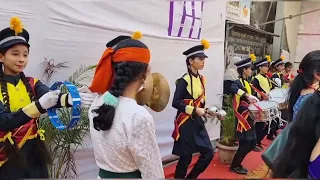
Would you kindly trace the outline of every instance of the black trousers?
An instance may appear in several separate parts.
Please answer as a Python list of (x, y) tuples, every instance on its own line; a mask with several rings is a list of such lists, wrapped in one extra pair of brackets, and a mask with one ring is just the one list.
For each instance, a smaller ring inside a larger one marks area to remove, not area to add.
[(237, 151), (230, 167), (231, 168), (235, 168), (239, 167), (247, 154), (255, 147), (256, 142), (255, 138), (254, 140), (240, 140), (239, 143), (239, 147)]
[(268, 132), (268, 125), (267, 125), (263, 122), (257, 122), (255, 125), (256, 139), (257, 137), (256, 142), (256, 144), (260, 145), (262, 140), (264, 139)]
[(271, 136), (276, 135), (276, 134), (279, 129), (279, 119), (277, 118), (276, 120), (271, 122), (270, 131), (269, 135)]
[(200, 152), (200, 156), (198, 160), (190, 173), (186, 176), (188, 167), (190, 164), (192, 159), (192, 155), (184, 156), (180, 156), (180, 158), (176, 167), (175, 174), (174, 178), (190, 178), (195, 179), (203, 172), (204, 172), (212, 160), (214, 155), (214, 152), (212, 151), (209, 151), (205, 152)]

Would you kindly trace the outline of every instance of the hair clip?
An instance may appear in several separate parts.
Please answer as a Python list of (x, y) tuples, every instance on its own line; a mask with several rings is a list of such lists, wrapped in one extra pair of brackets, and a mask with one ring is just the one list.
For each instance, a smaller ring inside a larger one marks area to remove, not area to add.
[(302, 74), (303, 72), (303, 70), (302, 69), (298, 69), (297, 71), (298, 75), (299, 73)]
[(103, 103), (106, 105), (112, 106), (115, 107), (118, 105), (119, 101), (120, 100), (109, 92), (108, 92), (104, 95), (103, 99)]

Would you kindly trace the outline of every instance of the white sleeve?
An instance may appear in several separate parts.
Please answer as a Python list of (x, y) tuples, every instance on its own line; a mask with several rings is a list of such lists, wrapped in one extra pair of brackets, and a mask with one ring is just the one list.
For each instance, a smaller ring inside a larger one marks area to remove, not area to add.
[(156, 138), (154, 123), (152, 116), (150, 114), (146, 115), (136, 114), (133, 121), (133, 130), (132, 135), (129, 139), (129, 148), (136, 163), (141, 173), (142, 178), (147, 179), (145, 178), (152, 179), (164, 179), (164, 174), (162, 162), (159, 148), (157, 143)]

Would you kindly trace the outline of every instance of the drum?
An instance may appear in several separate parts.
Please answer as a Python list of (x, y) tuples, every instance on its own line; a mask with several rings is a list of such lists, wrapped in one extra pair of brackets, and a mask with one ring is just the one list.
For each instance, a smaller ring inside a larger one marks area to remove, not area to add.
[(278, 107), (280, 110), (288, 108), (287, 107), (287, 105), (286, 100), (288, 95), (288, 91), (290, 90), (282, 88), (277, 88), (272, 90), (271, 90), (269, 94), (269, 100), (274, 101), (278, 103)]
[(278, 103), (274, 101), (262, 101), (252, 104), (250, 104), (248, 108), (250, 113), (251, 118), (257, 122), (264, 122), (268, 121), (279, 114), (278, 112), (278, 108), (277, 107)]

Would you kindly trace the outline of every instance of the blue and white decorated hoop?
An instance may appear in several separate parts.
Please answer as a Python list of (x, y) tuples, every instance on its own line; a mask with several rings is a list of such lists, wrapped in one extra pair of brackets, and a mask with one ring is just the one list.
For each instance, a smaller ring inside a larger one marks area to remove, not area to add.
[(65, 81), (66, 82), (61, 82), (57, 81), (51, 86), (50, 90), (55, 90), (59, 89), (61, 85), (67, 86), (66, 87), (70, 94), (72, 98), (73, 103), (72, 110), (72, 117), (70, 123), (69, 122), (68, 126), (64, 125), (63, 123), (58, 116), (56, 112), (56, 108), (51, 108), (47, 111), (52, 124), (59, 130), (62, 130), (74, 128), (78, 123), (80, 121), (81, 105), (81, 100), (79, 92), (77, 89), (78, 88), (69, 82)]

